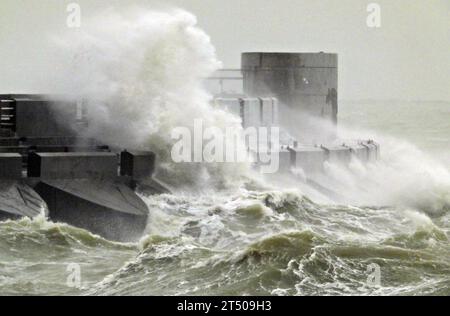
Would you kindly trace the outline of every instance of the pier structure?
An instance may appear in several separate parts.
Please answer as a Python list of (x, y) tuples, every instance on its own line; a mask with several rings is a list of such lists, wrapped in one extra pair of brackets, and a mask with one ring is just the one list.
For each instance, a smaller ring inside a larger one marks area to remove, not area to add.
[[(324, 173), (326, 163), (348, 166), (354, 157), (365, 164), (377, 161), (380, 154), (380, 146), (372, 140), (339, 140), (337, 135), (338, 115), (338, 55), (323, 52), (313, 53), (248, 52), (242, 54), (241, 69), (225, 69), (224, 74), (233, 73), (232, 77), (224, 75), (211, 78), (220, 81), (221, 91), (215, 98), (215, 105), (223, 107), (241, 118), (243, 128), (252, 127), (279, 127), (294, 126), (295, 134), (280, 139), (281, 147), (269, 146), (270, 150), (279, 152), (280, 172), (289, 172), (294, 169), (301, 170), (306, 176), (313, 177)], [(242, 94), (226, 93), (223, 88), (225, 80), (242, 81)], [(250, 151), (254, 151), (256, 165), (261, 165), (258, 151), (269, 149), (251, 148)], [(241, 77), (236, 76), (237, 71), (241, 73)], [(267, 143), (266, 139), (260, 142)]]
[(53, 96), (31, 95), (0, 95), (0, 220), (7, 218), (32, 217), (42, 214), (57, 222), (64, 222), (90, 231), (112, 240), (127, 241), (138, 239), (146, 227), (149, 209), (141, 198), (134, 192), (140, 184), (150, 193), (157, 193), (164, 189), (152, 177), (155, 167), (155, 155), (151, 152), (137, 152), (114, 149), (94, 139), (80, 136), (89, 123), (87, 112), (80, 102)]

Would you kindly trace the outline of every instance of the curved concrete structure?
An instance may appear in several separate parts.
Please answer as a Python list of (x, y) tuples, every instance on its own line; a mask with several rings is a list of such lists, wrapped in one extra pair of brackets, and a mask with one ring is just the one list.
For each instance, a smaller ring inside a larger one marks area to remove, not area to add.
[(149, 213), (148, 207), (134, 191), (138, 186), (144, 194), (153, 194), (168, 191), (159, 183), (151, 179), (155, 163), (155, 155), (150, 152), (125, 152), (121, 154), (110, 152), (109, 147), (90, 139), (79, 137), (87, 122), (77, 102), (46, 98), (41, 96), (21, 95), (0, 96), (1, 123), (0, 128), (0, 220), (33, 217), (43, 214), (53, 221), (67, 223), (90, 231), (111, 240), (124, 241), (134, 241), (141, 237), (146, 227)]
[[(289, 126), (288, 131), (280, 129), (280, 148), (267, 147), (247, 148), (253, 154), (256, 167), (263, 165), (261, 155), (270, 151), (270, 155), (278, 155), (280, 164), (279, 173), (293, 172), (305, 176), (307, 182), (327, 192), (324, 182), (326, 170), (325, 163), (338, 165), (345, 168), (355, 159), (367, 164), (378, 160), (380, 153), (379, 145), (370, 140), (342, 142), (336, 139), (338, 107), (338, 55), (326, 53), (287, 53), (253, 52), (242, 54), (242, 67), (244, 95), (230, 97), (223, 93), (215, 101), (215, 105), (220, 105), (241, 117), (244, 127), (258, 127)], [(271, 144), (270, 140), (259, 139), (259, 144)], [(258, 111), (257, 98), (260, 102)]]
[(149, 212), (148, 207), (134, 191), (138, 185), (145, 194), (164, 193), (168, 191), (160, 184), (151, 180), (155, 158), (154, 153), (143, 153), (135, 154), (127, 152), (121, 155), (128, 157), (128, 161), (122, 161), (122, 169), (127, 176), (118, 176), (118, 155), (111, 153), (31, 153), (27, 160), (29, 178), (22, 174), (22, 156), (15, 154), (2, 154), (0, 160), (0, 220), (15, 219), (22, 217), (28, 217), (32, 218), (41, 214), (48, 217), (53, 221), (66, 223), (85, 229), (111, 240), (122, 241), (133, 241), (140, 238), (147, 224)]
[(24, 217), (32, 218), (42, 214), (43, 215), (48, 215), (48, 208), (46, 203), (25, 181), (19, 180), (0, 179), (0, 220), (13, 219)]
[[(49, 211), (50, 218), (55, 221), (64, 222), (90, 231), (111, 240), (126, 241), (135, 240), (141, 236), (146, 226), (149, 212), (144, 202), (134, 193), (132, 184), (128, 178), (118, 176), (118, 155), (113, 153), (31, 153), (28, 158), (28, 176), (35, 181), (33, 188), (47, 204)], [(150, 177), (154, 166), (154, 153), (134, 155), (128, 152), (122, 153), (121, 170), (133, 179), (138, 175), (143, 178)]]
[[(335, 139), (335, 130), (331, 127), (337, 124), (338, 102), (338, 54), (314, 53), (255, 53), (242, 53), (242, 65), (244, 93), (251, 97), (276, 97), (280, 103), (280, 120), (282, 125), (287, 126), (294, 123), (290, 120), (292, 116), (290, 112), (295, 111), (297, 124), (300, 130), (299, 141), (306, 143), (319, 143)], [(330, 127), (327, 133), (319, 125), (316, 121), (323, 121), (329, 123)]]
[(39, 195), (47, 203), (51, 220), (66, 223), (88, 230), (105, 238), (118, 241), (133, 241), (140, 238), (147, 224), (149, 210), (146, 205), (134, 192), (129, 186), (119, 181), (114, 181), (87, 179), (46, 180), (40, 181), (33, 187)]

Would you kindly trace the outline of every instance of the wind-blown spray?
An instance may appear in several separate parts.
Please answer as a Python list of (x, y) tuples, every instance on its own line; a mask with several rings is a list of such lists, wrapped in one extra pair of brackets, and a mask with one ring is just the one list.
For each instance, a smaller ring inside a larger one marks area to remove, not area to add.
[[(448, 245), (450, 214), (440, 214), (449, 199), (449, 172), (409, 145), (390, 138), (376, 136), (383, 149), (381, 162), (364, 167), (354, 160), (349, 169), (331, 165), (326, 166), (330, 186), (346, 198), (349, 205), (330, 203), (317, 204), (298, 190), (286, 190), (286, 185), (267, 191), (255, 186), (229, 192), (168, 194), (143, 197), (152, 212), (147, 234), (139, 244), (121, 244), (110, 242), (69, 225), (48, 223), (41, 218), (0, 223), (0, 282), (1, 294), (10, 295), (88, 294), (107, 295), (303, 295), (376, 294), (449, 295), (450, 252)], [(188, 126), (200, 117), (206, 126), (240, 125), (238, 119), (209, 105), (209, 96), (201, 87), (202, 79), (219, 66), (209, 39), (196, 25), (195, 17), (185, 12), (176, 10), (171, 12), (106, 13), (89, 22), (85, 20), (75, 36), (57, 38), (63, 53), (74, 54), (71, 71), (62, 66), (58, 74), (52, 73), (49, 81), (59, 77), (64, 92), (87, 99), (92, 120), (87, 134), (114, 145), (157, 151), (167, 178), (181, 184), (198, 184), (203, 187), (237, 178), (248, 166), (197, 164), (170, 164), (171, 131), (173, 127)], [(82, 269), (82, 289), (69, 288), (66, 284), (68, 263), (78, 263)], [(374, 265), (380, 268), (381, 282), (376, 288), (367, 283), (367, 268)], [(362, 138), (361, 132), (344, 131), (341, 126), (341, 137)], [(427, 210), (436, 215), (431, 218), (416, 210)], [(288, 130), (295, 138), (296, 130)], [(298, 186), (299, 182), (291, 181), (292, 186)]]
[(177, 127), (187, 127), (193, 130), (194, 120), (201, 120), (205, 127), (212, 126), (224, 129), (228, 127), (240, 128), (239, 120), (231, 114), (211, 106), (211, 97), (202, 86), (204, 78), (208, 76), (220, 66), (220, 62), (216, 59), (215, 50), (206, 34), (196, 26), (196, 17), (182, 10), (163, 12), (141, 10), (122, 13), (108, 11), (103, 15), (85, 22), (78, 33), (66, 39), (58, 39), (63, 50), (73, 52), (72, 71), (65, 83), (64, 92), (86, 99), (89, 113), (90, 123), (86, 135), (120, 148), (151, 150), (157, 152), (160, 170), (166, 181), (174, 185), (198, 183), (204, 185), (208, 182), (219, 185), (227, 184), (227, 179), (237, 178), (248, 170), (246, 164), (174, 164), (169, 155), (174, 142), (171, 138), (171, 131)]

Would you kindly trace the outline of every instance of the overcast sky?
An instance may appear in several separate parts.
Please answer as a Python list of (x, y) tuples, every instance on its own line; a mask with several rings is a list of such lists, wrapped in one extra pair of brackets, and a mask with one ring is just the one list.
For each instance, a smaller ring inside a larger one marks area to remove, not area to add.
[[(287, 51), (291, 52), (322, 51), (339, 53), (339, 86), (341, 99), (398, 99), (421, 100), (450, 100), (450, 0), (379, 0), (375, 1), (355, 0), (166, 0), (162, 1), (144, 0), (0, 0), (0, 92), (35, 92), (33, 80), (45, 77), (52, 59), (44, 34), (55, 32), (66, 26), (66, 5), (72, 2), (80, 3), (82, 10), (82, 16), (93, 15), (108, 7), (130, 6), (133, 2), (143, 7), (160, 9), (170, 5), (186, 9), (198, 17), (199, 26), (209, 34), (225, 67), (240, 67), (240, 53), (244, 51)], [(367, 6), (371, 1), (381, 5), (381, 28), (370, 28), (366, 26)]]

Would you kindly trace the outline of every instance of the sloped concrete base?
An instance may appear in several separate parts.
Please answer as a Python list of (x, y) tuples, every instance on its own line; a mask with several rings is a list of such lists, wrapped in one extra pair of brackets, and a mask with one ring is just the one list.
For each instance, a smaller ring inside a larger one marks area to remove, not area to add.
[(43, 199), (29, 186), (25, 183), (19, 180), (8, 180), (2, 179), (0, 182), (0, 220), (15, 219), (26, 217), (32, 218), (37, 216), (44, 212), (45, 216), (47, 213), (47, 206)]
[(78, 180), (42, 180), (35, 187), (36, 192), (46, 201), (49, 209), (49, 218), (55, 222), (63, 222), (89, 231), (110, 240), (124, 242), (136, 241), (141, 237), (147, 225), (148, 209), (144, 202), (127, 186), (123, 183), (100, 180), (96, 181), (82, 179)]

